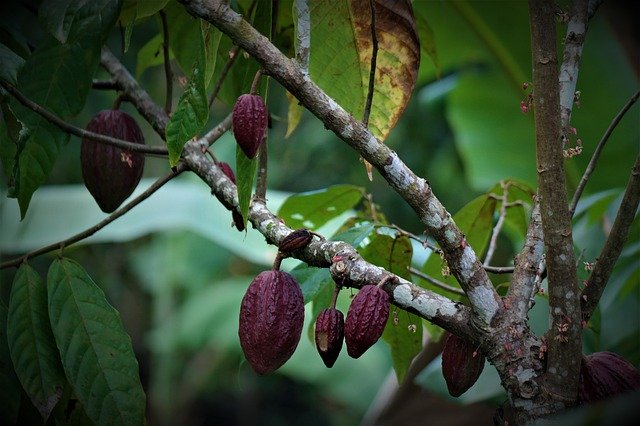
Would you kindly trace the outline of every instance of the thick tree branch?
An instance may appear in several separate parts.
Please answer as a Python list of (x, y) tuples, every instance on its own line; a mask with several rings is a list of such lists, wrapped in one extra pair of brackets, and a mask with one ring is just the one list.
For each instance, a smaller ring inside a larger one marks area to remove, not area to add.
[(82, 138), (86, 138), (97, 142), (115, 146), (122, 149), (148, 154), (162, 156), (167, 156), (169, 151), (164, 147), (159, 147), (143, 145), (84, 130), (71, 124), (66, 122), (48, 110), (25, 97), (17, 88), (1, 80), (0, 85), (26, 107), (32, 110), (50, 122), (66, 132)]
[(85, 230), (66, 239), (35, 250), (17, 258), (4, 262), (0, 265), (0, 269), (4, 269), (10, 267), (16, 267), (26, 260), (49, 252), (67, 247), (91, 236), (115, 220), (124, 215), (140, 203), (148, 198), (165, 184), (178, 175), (187, 169), (183, 163), (179, 163), (175, 170), (160, 178), (139, 195), (127, 203), (95, 225)]
[(164, 110), (150, 98), (148, 94), (131, 75), (129, 72), (111, 52), (107, 47), (103, 47), (101, 54), (101, 65), (109, 72), (125, 94), (127, 99), (133, 104), (141, 115), (147, 120), (162, 139), (165, 139), (165, 128), (168, 121), (168, 117)]
[(567, 406), (576, 403), (581, 355), (581, 322), (579, 296), (572, 235), (571, 218), (566, 199), (566, 190), (561, 137), (558, 67), (556, 45), (555, 3), (550, 0), (529, 0), (533, 73), (533, 82), (535, 89), (534, 103), (537, 164), (540, 204), (549, 286), (550, 326), (549, 332), (546, 383), (547, 390)]
[(597, 306), (601, 296), (614, 268), (616, 262), (628, 237), (629, 231), (636, 214), (640, 200), (640, 155), (638, 155), (632, 169), (620, 207), (608, 237), (591, 274), (587, 280), (581, 297), (582, 313), (582, 319), (587, 322)]
[(501, 307), (501, 301), (477, 256), (453, 221), (450, 215), (435, 196), (425, 180), (416, 176), (400, 159), (397, 154), (380, 142), (365, 127), (330, 98), (300, 70), (298, 64), (285, 56), (263, 36), (223, 1), (186, 0), (186, 7), (191, 14), (209, 21), (233, 39), (235, 43), (255, 58), (265, 70), (299, 100), (331, 130), (348, 144), (377, 169), (395, 191), (405, 199), (425, 225), (429, 234), (440, 244), (451, 271), (467, 294), (482, 326), (486, 326)]

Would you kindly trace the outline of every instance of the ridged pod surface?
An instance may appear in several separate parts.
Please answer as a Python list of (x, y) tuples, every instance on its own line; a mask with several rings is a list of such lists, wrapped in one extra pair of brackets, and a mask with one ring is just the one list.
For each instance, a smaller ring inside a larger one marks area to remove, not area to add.
[(476, 382), (484, 367), (485, 362), (485, 358), (483, 354), (475, 350), (477, 346), (453, 334), (449, 334), (446, 339), (442, 354), (442, 370), (447, 386), (449, 393), (456, 398), (466, 392)]
[(315, 341), (317, 350), (325, 365), (329, 368), (333, 366), (338, 357), (343, 345), (344, 331), (344, 317), (341, 311), (334, 308), (327, 308), (320, 312), (316, 320), (315, 327)]
[(389, 314), (389, 296), (385, 291), (374, 285), (364, 285), (352, 301), (346, 317), (344, 334), (347, 347), (347, 353), (354, 358), (358, 358), (365, 352), (381, 337), (387, 322)]
[(263, 100), (259, 95), (244, 94), (238, 97), (232, 112), (232, 125), (233, 133), (237, 143), (248, 158), (254, 158), (265, 135), (267, 129), (268, 117), (266, 106)]
[(249, 286), (242, 300), (239, 321), (239, 335), (241, 346), (247, 360), (257, 374), (263, 375), (273, 372), (285, 363), (291, 356), (295, 350), (300, 339), (304, 320), (304, 304), (301, 289), (292, 275), (282, 271), (270, 271), (263, 272), (256, 276)]
[(294, 251), (306, 247), (311, 241), (314, 235), (308, 230), (303, 228), (295, 230), (290, 233), (280, 242), (279, 247), (279, 251), (286, 253)]
[(601, 351), (584, 357), (581, 367), (579, 394), (579, 399), (581, 403), (590, 403), (622, 393), (640, 389), (640, 371), (621, 356), (613, 352)]
[[(122, 203), (136, 188), (142, 176), (144, 167), (144, 158), (142, 154), (83, 138), (81, 146), (81, 162), (82, 174), (85, 185), (103, 212), (110, 213), (116, 210)], [(88, 124), (85, 130), (144, 145), (144, 138), (141, 130), (133, 118), (121, 110), (103, 110), (94, 116)]]
[(218, 162), (217, 164), (218, 166), (229, 179), (230, 180), (235, 184), (236, 182), (236, 178), (232, 168), (231, 167), (228, 163), (224, 162)]

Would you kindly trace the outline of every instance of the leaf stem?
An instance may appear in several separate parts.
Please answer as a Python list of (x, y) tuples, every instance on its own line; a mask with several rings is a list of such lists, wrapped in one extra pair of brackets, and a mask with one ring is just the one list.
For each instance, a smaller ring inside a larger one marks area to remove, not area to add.
[(363, 123), (365, 127), (368, 127), (369, 118), (370, 116), (375, 85), (375, 78), (377, 62), (378, 46), (378, 42), (376, 30), (376, 25), (375, 0), (369, 0), (371, 15), (371, 29), (372, 49), (372, 53), (368, 86), (368, 91), (363, 116)]
[(407, 267), (408, 271), (412, 274), (417, 276), (427, 281), (433, 285), (446, 291), (457, 295), (464, 296), (465, 294), (463, 290), (455, 287), (450, 286), (444, 282), (440, 281), (435, 278), (428, 275), (419, 270), (412, 267)]
[(208, 108), (210, 108), (217, 97), (220, 91), (222, 85), (239, 54), (239, 46), (234, 46), (229, 52), (227, 60), (216, 82), (216, 84), (209, 98)]

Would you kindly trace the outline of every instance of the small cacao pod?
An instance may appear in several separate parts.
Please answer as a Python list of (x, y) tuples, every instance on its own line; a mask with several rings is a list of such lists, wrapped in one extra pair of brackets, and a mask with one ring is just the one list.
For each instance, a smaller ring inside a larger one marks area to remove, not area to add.
[(475, 345), (453, 334), (448, 334), (445, 343), (442, 354), (442, 370), (447, 386), (449, 393), (456, 398), (466, 392), (476, 382), (484, 367), (485, 361), (485, 357), (481, 352), (477, 351)]
[(239, 336), (242, 349), (247, 360), (257, 374), (263, 375), (274, 371), (284, 364), (291, 356), (295, 350), (300, 340), (304, 319), (304, 304), (301, 290), (294, 277), (285, 272), (269, 270), (263, 272), (256, 276), (249, 286), (242, 300), (239, 319)]
[[(82, 174), (85, 185), (103, 212), (108, 213), (115, 211), (134, 190), (140, 181), (144, 166), (144, 158), (142, 154), (83, 138), (80, 152)], [(133, 118), (126, 113), (119, 110), (103, 110), (94, 116), (88, 124), (85, 130), (144, 145), (144, 138), (141, 130)]]
[(346, 317), (344, 334), (349, 356), (354, 358), (358, 358), (365, 352), (381, 337), (387, 322), (389, 314), (389, 297), (387, 293), (376, 285), (364, 285), (352, 301)]
[(263, 100), (259, 95), (244, 94), (238, 97), (232, 112), (232, 123), (233, 133), (237, 143), (248, 158), (254, 158), (265, 135), (267, 128), (268, 117), (266, 106)]
[(288, 234), (279, 244), (279, 250), (284, 253), (291, 252), (305, 247), (312, 241), (313, 235), (309, 230), (305, 229), (297, 229)]
[(218, 162), (217, 164), (218, 166), (229, 179), (232, 183), (236, 184), (236, 180), (235, 175), (231, 167), (228, 163), (224, 162)]
[(622, 393), (640, 389), (640, 371), (618, 354), (605, 351), (600, 352), (596, 352), (583, 358), (581, 365), (579, 392), (579, 399), (580, 403), (587, 404)]
[(341, 311), (334, 308), (327, 308), (320, 312), (316, 320), (315, 327), (315, 339), (316, 347), (325, 365), (329, 368), (333, 366), (342, 348), (344, 335), (344, 317)]

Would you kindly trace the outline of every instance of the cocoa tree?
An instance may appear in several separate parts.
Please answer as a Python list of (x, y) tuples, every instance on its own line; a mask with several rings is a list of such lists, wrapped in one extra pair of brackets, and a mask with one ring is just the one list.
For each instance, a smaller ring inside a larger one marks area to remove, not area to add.
[[(131, 341), (118, 314), (82, 266), (62, 253), (66, 248), (95, 234), (148, 198), (179, 174), (191, 173), (203, 181), (234, 222), (238, 240), (246, 233), (259, 233), (278, 250), (271, 271), (260, 273), (249, 287), (240, 312), (240, 342), (250, 365), (261, 375), (275, 371), (290, 358), (302, 335), (303, 300), (312, 304), (311, 321), (316, 323), (315, 343), (328, 368), (339, 358), (344, 331), (348, 355), (358, 358), (381, 337), (388, 343), (399, 383), (410, 383), (420, 369), (416, 356), (448, 335), (442, 367), (450, 392), (458, 397), (474, 384), (488, 359), (508, 397), (495, 419), (518, 424), (638, 387), (638, 371), (618, 356), (583, 358), (583, 334), (595, 328), (592, 318), (633, 226), (640, 197), (639, 159), (636, 148), (620, 206), (585, 280), (580, 282), (580, 250), (573, 237), (577, 207), (606, 142), (639, 95), (635, 92), (615, 117), (598, 144), (583, 145), (572, 122), (572, 113), (581, 96), (577, 88), (588, 24), (597, 14), (598, 1), (574, 0), (563, 10), (549, 0), (530, 0), (528, 10), (513, 8), (529, 25), (531, 70), (523, 71), (472, 5), (460, 1), (449, 4), (489, 46), (497, 64), (510, 79), (506, 85), (523, 100), (512, 105), (514, 120), (528, 120), (531, 134), (509, 134), (511, 140), (530, 140), (536, 157), (526, 165), (537, 173), (535, 187), (508, 176), (483, 188), (487, 191), (452, 216), (427, 179), (438, 170), (416, 173), (402, 156), (385, 142), (409, 103), (426, 60), (432, 72), (442, 72), (435, 46), (438, 33), (429, 27), (433, 4), (358, 0), (339, 2), (274, 1), (234, 2), (207, 0), (140, 2), (49, 0), (37, 5), (22, 4), (28, 20), (38, 16), (41, 34), (23, 34), (10, 29), (2, 43), (2, 160), (10, 197), (16, 198), (24, 219), (34, 192), (46, 182), (58, 156), (72, 135), (82, 139), (82, 166), (86, 186), (108, 217), (80, 233), (2, 262), (2, 269), (17, 267), (6, 308), (3, 304), (6, 380), (23, 389), (42, 417), (69, 423), (87, 417), (92, 423), (144, 423), (145, 398)], [(351, 185), (334, 186), (313, 194), (293, 194), (276, 212), (268, 206), (267, 152), (279, 142), (267, 128), (271, 96), (288, 93), (288, 133), (295, 132), (303, 107), (357, 155), (337, 162), (362, 160), (368, 180), (384, 180), (417, 217), (425, 235), (416, 235), (389, 222), (364, 189)], [(108, 45), (108, 37), (120, 28), (123, 52), (142, 22), (153, 15), (160, 21), (158, 34), (146, 47), (157, 54), (151, 59), (138, 55), (138, 66), (164, 65), (166, 93), (161, 106)], [(69, 121), (83, 110), (92, 89), (112, 92), (113, 111), (123, 103), (131, 105), (162, 141), (148, 144), (114, 111), (96, 116), (85, 130)], [(164, 176), (126, 202), (142, 174), (141, 155), (169, 158)], [(520, 219), (513, 264), (492, 267), (497, 244)], [(229, 165), (216, 157), (216, 142), (232, 129), (238, 143), (234, 174)], [(548, 300), (548, 329), (542, 336), (533, 332), (528, 315), (538, 299)], [(354, 207), (358, 212), (333, 236), (318, 231), (328, 220)], [(52, 261), (45, 281), (28, 262), (55, 250), (61, 257)], [(358, 288), (346, 318), (336, 308), (337, 296)], [(5, 397), (9, 421), (14, 421), (21, 399), (19, 393)], [(417, 271), (412, 262), (414, 246), (430, 254)], [(227, 102), (226, 116), (208, 117), (215, 101)], [(566, 178), (579, 160), (587, 164), (578, 182)], [(284, 257), (303, 261), (290, 272), (279, 271)], [(637, 288), (637, 267), (631, 280), (630, 289)]]

